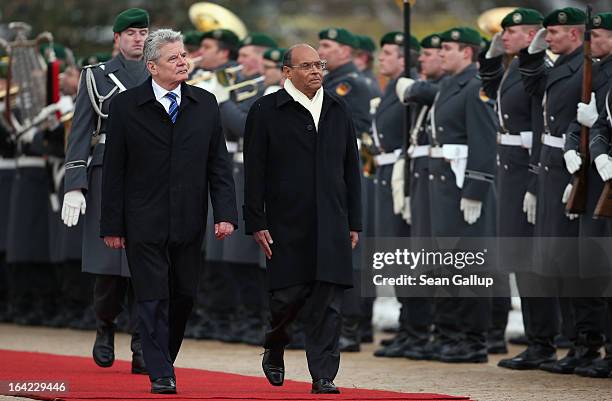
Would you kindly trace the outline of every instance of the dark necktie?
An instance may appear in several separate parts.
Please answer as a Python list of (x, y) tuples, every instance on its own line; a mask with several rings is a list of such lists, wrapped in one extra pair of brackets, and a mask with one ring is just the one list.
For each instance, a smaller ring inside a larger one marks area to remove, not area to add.
[(178, 111), (179, 106), (176, 99), (177, 99), (177, 95), (173, 92), (169, 92), (164, 96), (169, 99), (171, 103), (168, 112), (169, 116), (173, 123), (175, 123), (177, 117)]

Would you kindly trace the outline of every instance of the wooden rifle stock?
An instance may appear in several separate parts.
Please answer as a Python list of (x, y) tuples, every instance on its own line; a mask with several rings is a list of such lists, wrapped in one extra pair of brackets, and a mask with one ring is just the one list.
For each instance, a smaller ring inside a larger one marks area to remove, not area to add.
[(604, 188), (601, 194), (595, 209), (594, 213), (594, 217), (598, 218), (600, 217), (604, 217), (608, 218), (612, 217), (612, 183), (609, 181), (607, 181), (604, 186)]
[[(587, 199), (588, 171), (590, 167), (589, 146), (589, 128), (583, 125), (580, 132), (580, 142), (579, 149), (582, 162), (580, 169), (574, 175), (572, 181), (572, 190), (566, 206), (566, 211), (569, 213), (580, 214), (585, 212)], [(587, 5), (587, 14), (586, 27), (584, 37), (584, 56), (583, 71), (582, 94), (582, 102), (587, 104), (591, 102), (592, 80), (592, 66), (591, 43), (591, 6)]]

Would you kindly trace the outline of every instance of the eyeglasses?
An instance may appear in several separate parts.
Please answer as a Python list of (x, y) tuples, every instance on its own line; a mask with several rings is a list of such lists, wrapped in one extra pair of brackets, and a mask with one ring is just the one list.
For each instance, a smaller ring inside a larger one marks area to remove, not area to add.
[(321, 61), (309, 62), (305, 62), (298, 65), (290, 65), (286, 67), (295, 68), (304, 71), (312, 70), (314, 66), (315, 71), (316, 70), (325, 70), (327, 67), (327, 61), (325, 60), (319, 60)]

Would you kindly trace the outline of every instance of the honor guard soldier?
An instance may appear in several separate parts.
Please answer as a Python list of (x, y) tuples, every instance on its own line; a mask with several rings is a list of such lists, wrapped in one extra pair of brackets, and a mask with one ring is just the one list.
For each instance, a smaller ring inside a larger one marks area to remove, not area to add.
[[(442, 42), (439, 34), (430, 34), (420, 41), (421, 51), (418, 59), (420, 69), (419, 73), (425, 79), (417, 81), (411, 78), (402, 77), (398, 79), (394, 89), (400, 102), (412, 105), (412, 118), (414, 122), (408, 133), (405, 146), (406, 162), (398, 161), (394, 166), (392, 181), (394, 212), (401, 215), (411, 226), (411, 236), (422, 239), (431, 237), (431, 223), (429, 193), (429, 142), (428, 133), (429, 125), (428, 114), (445, 74), (441, 67), (440, 51)], [(434, 302), (432, 298), (423, 296), (407, 297), (397, 295), (401, 306), (399, 321), (400, 330), (396, 336), (387, 343), (381, 343), (384, 347), (375, 352), (389, 356), (404, 356), (414, 360), (433, 359), (432, 351), (433, 341), (429, 341), (433, 319)], [(406, 175), (411, 175), (409, 180), (405, 179)]]
[(263, 55), (264, 59), (264, 78), (265, 76), (264, 84), (266, 88), (264, 95), (270, 94), (275, 92), (282, 88), (284, 80), (282, 73), (282, 62), (286, 49), (280, 48), (273, 48), (265, 51)]
[(374, 54), (376, 51), (376, 45), (372, 39), (365, 35), (355, 35), (358, 42), (357, 47), (354, 51), (354, 55), (353, 59), (355, 64), (360, 72), (365, 78), (375, 97), (379, 97), (382, 96), (378, 80), (373, 71), (373, 67), (375, 58)]
[[(222, 341), (237, 341), (237, 337), (232, 328), (232, 316), (237, 307), (238, 301), (238, 292), (235, 288), (236, 284), (231, 273), (223, 265), (223, 241), (216, 241), (213, 230), (207, 230), (205, 234), (205, 240), (203, 244), (205, 255), (204, 273), (200, 275), (200, 283), (195, 309), (188, 323), (185, 336), (201, 339), (214, 339)], [(188, 82), (196, 86), (200, 86), (212, 92), (221, 104), (230, 100), (230, 95), (215, 78), (209, 79), (201, 74), (217, 73), (224, 75), (237, 67), (238, 48), (240, 44), (239, 38), (233, 31), (226, 29), (215, 29), (200, 34), (199, 60)], [(238, 151), (238, 142), (234, 139), (225, 143), (231, 157)], [(225, 139), (231, 137), (225, 122), (229, 117), (222, 110), (221, 115)], [(210, 212), (207, 218), (207, 226), (211, 228), (214, 224), (213, 216)], [(209, 203), (208, 210), (212, 210), (212, 204)], [(199, 82), (200, 77), (206, 78)], [(229, 112), (233, 110), (228, 107)]]
[[(260, 265), (260, 251), (258, 245), (241, 230), (223, 242), (223, 262), (230, 273), (239, 308), (233, 311), (235, 340), (253, 345), (261, 345), (263, 341), (263, 315), (265, 294), (264, 287), (265, 270)], [(247, 114), (252, 104), (263, 95), (265, 89), (264, 82), (264, 54), (266, 50), (278, 47), (277, 43), (269, 36), (263, 33), (253, 32), (243, 39), (238, 50), (238, 62), (242, 67), (238, 83), (251, 82), (246, 89), (238, 91), (226, 101), (219, 103), (223, 126), (226, 131), (226, 140), (237, 144), (237, 149), (233, 156), (233, 175), (235, 184), (237, 204), (244, 205), (244, 171), (243, 140)], [(239, 98), (251, 90), (253, 95), (245, 99)], [(243, 220), (242, 208), (238, 207), (239, 221)], [(218, 101), (220, 101), (219, 92), (214, 91)]]
[[(347, 103), (348, 109), (351, 113), (358, 140), (368, 137), (371, 125), (370, 102), (376, 95), (372, 91), (366, 80), (359, 72), (353, 60), (353, 51), (358, 45), (357, 37), (344, 28), (329, 28), (319, 32), (319, 43), (318, 52), (322, 60), (326, 60), (328, 72), (324, 77), (323, 87), (341, 98)], [(372, 319), (367, 317), (371, 308), (362, 304), (360, 292), (361, 274), (359, 269), (360, 249), (358, 246), (353, 257), (353, 264), (355, 268), (353, 272), (354, 287), (346, 292), (343, 307), (343, 327), (340, 342), (340, 351), (355, 352), (360, 350), (361, 336), (361, 326), (366, 324)], [(362, 184), (364, 196), (363, 218), (364, 222), (364, 236), (373, 235), (374, 214), (373, 209), (373, 180), (366, 178), (362, 178)]]
[[(608, 154), (609, 144), (607, 136), (600, 134), (602, 127), (604, 133), (609, 125), (607, 119), (602, 119), (598, 125), (590, 131), (590, 141), (592, 148), (588, 170), (586, 196), (586, 209), (580, 217), (579, 224), (580, 247), (579, 278), (573, 279), (594, 296), (571, 298), (574, 309), (577, 340), (574, 355), (569, 355), (558, 362), (554, 369), (556, 373), (575, 373), (583, 376), (598, 377), (607, 377), (612, 371), (612, 350), (609, 338), (606, 350), (607, 358), (601, 359), (599, 350), (605, 344), (607, 315), (608, 299), (600, 297), (612, 274), (610, 258), (597, 242), (612, 235), (609, 219), (594, 219), (593, 215), (598, 201), (608, 177), (606, 172), (611, 164)], [(592, 88), (591, 101), (587, 104), (580, 102), (577, 108), (577, 119), (570, 123), (564, 149), (566, 166), (570, 174), (577, 172), (583, 162), (579, 154), (581, 127), (593, 128), (600, 114), (607, 118), (608, 114), (606, 98), (609, 92), (612, 75), (612, 13), (601, 13), (591, 19), (591, 46), (592, 58), (600, 60), (592, 65)]]
[[(404, 128), (401, 122), (404, 117), (405, 107), (397, 97), (395, 89), (397, 80), (402, 76), (405, 67), (404, 58), (404, 45), (410, 45), (411, 55), (415, 60), (421, 47), (415, 37), (405, 38), (403, 32), (389, 32), (382, 37), (380, 41), (381, 49), (378, 58), (381, 74), (389, 79), (384, 94), (376, 110), (372, 124), (372, 136), (377, 153), (374, 157), (376, 168), (374, 207), (374, 236), (379, 237), (410, 237), (410, 227), (401, 215), (395, 214), (391, 182), (393, 166), (401, 156), (404, 139)], [(389, 346), (375, 352), (374, 356), (395, 357), (401, 357), (408, 342), (416, 339), (409, 327), (399, 327), (403, 334), (402, 341), (397, 341)], [(404, 309), (409, 308), (406, 303), (402, 303), (401, 316), (409, 313)]]
[[(596, 101), (592, 100), (590, 104), (579, 103), (577, 117), (580, 123), (588, 126), (592, 123), (589, 143), (590, 157), (598, 174), (597, 178), (592, 175), (593, 166), (591, 166), (588, 180), (589, 190), (589, 197), (591, 197), (591, 187), (602, 188), (601, 182), (608, 182), (612, 177), (612, 160), (610, 156), (612, 139), (612, 90), (609, 86), (612, 78), (609, 71), (612, 57), (610, 47), (612, 36), (612, 13), (600, 13), (593, 18), (592, 45), (593, 56), (602, 58), (601, 63), (593, 65), (593, 87), (596, 91)], [(606, 325), (605, 356), (595, 360), (588, 365), (575, 368), (574, 373), (582, 376), (595, 377), (612, 377), (612, 303), (611, 298), (604, 298), (603, 300), (607, 305)], [(581, 218), (581, 236), (583, 225), (582, 219), (588, 219), (592, 214), (592, 202), (587, 201), (587, 210)], [(606, 83), (599, 88), (609, 88), (601, 100), (601, 90), (596, 89), (602, 82)], [(599, 117), (593, 124), (595, 112), (599, 112)], [(568, 142), (575, 142), (571, 135)], [(595, 321), (602, 322), (601, 316)], [(610, 263), (603, 265), (609, 269)], [(602, 300), (593, 297), (593, 301)], [(611, 221), (607, 219), (608, 227)]]
[[(482, 40), (478, 32), (468, 26), (448, 30), (441, 35), (443, 43), (441, 52), (442, 68), (451, 76), (443, 82), (431, 110), (430, 186), (430, 196), (432, 212), (432, 237), (479, 237), (494, 236), (496, 202), (494, 185), (495, 163), (495, 144), (496, 126), (494, 113), (486, 98), (480, 96), (481, 83), (476, 64)], [(439, 342), (442, 346), (439, 355), (439, 360), (443, 362), (486, 362), (488, 358), (486, 336), (490, 321), (490, 301), (484, 289), (478, 298), (441, 299), (436, 305), (436, 328)], [(462, 316), (461, 322), (457, 321), (457, 316)]]
[[(497, 148), (498, 160), (497, 186), (498, 194), (498, 236), (503, 237), (529, 237), (533, 235), (533, 225), (535, 221), (535, 210), (530, 201), (536, 197), (537, 179), (537, 161), (539, 157), (539, 139), (542, 128), (542, 115), (541, 98), (528, 94), (523, 86), (519, 69), (518, 52), (528, 47), (542, 24), (543, 16), (534, 9), (518, 8), (505, 16), (501, 23), (503, 31), (494, 35), (490, 47), (480, 62), (480, 70), (485, 94), (496, 101), (496, 111), (500, 129)], [(500, 361), (499, 366), (512, 369), (535, 369), (542, 363), (556, 360), (553, 340), (559, 329), (558, 303), (556, 298), (534, 298), (526, 296), (521, 298), (521, 304), (526, 335), (529, 342), (527, 349), (515, 357)], [(523, 266), (516, 266), (519, 292), (529, 292), (527, 285), (543, 278), (527, 270), (531, 265), (530, 255)], [(501, 257), (517, 260), (517, 255), (530, 253), (507, 244), (509, 249), (502, 249)], [(504, 57), (509, 57), (508, 66), (504, 67)]]
[(116, 17), (113, 27), (115, 41), (120, 53), (106, 63), (84, 67), (76, 101), (71, 133), (67, 143), (64, 185), (65, 192), (62, 213), (63, 222), (70, 227), (78, 224), (79, 214), (84, 214), (83, 262), (82, 271), (95, 274), (94, 297), (94, 306), (97, 322), (97, 330), (93, 353), (94, 362), (102, 367), (110, 367), (114, 361), (114, 342), (115, 320), (123, 308), (124, 300), (127, 294), (130, 317), (130, 331), (132, 335), (132, 373), (146, 373), (145, 369), (134, 304), (129, 279), (129, 272), (124, 250), (108, 249), (100, 237), (100, 214), (102, 166), (106, 137), (113, 134), (105, 130), (110, 101), (115, 94), (141, 84), (149, 75), (142, 59), (144, 41), (148, 35), (149, 15), (144, 9), (132, 8), (122, 12)]
[[(537, 202), (534, 235), (541, 240), (534, 242), (535, 269), (543, 275), (552, 276), (547, 280), (565, 287), (573, 281), (570, 277), (577, 276), (578, 264), (578, 252), (575, 252), (562, 241), (551, 240), (545, 237), (577, 237), (579, 228), (576, 216), (566, 214), (565, 205), (558, 200), (563, 198), (571, 178), (563, 160), (563, 151), (569, 125), (575, 118), (577, 105), (581, 99), (583, 56), (582, 44), (586, 15), (579, 9), (569, 7), (553, 11), (544, 18), (543, 27), (535, 36), (528, 48), (519, 53), (520, 70), (524, 87), (530, 95), (543, 98), (543, 133), (541, 137), (541, 149), (538, 161)], [(562, 324), (561, 333), (573, 341), (577, 338), (573, 321), (574, 307), (570, 298), (559, 298)], [(559, 56), (550, 69), (546, 65), (546, 50), (550, 47), (551, 52)], [(551, 362), (540, 364), (540, 369), (555, 370), (558, 364)], [(525, 205), (529, 209), (534, 201), (528, 193), (525, 198)]]

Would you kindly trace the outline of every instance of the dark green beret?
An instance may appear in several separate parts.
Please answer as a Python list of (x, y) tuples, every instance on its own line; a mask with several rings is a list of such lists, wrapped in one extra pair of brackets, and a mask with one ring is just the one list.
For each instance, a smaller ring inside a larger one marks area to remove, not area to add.
[(272, 48), (266, 50), (263, 55), (264, 59), (272, 61), (280, 64), (283, 60), (283, 58), (287, 49), (283, 48)]
[(204, 34), (198, 31), (192, 30), (184, 33), (183, 36), (184, 37), (183, 41), (185, 45), (194, 46), (195, 46), (199, 47)]
[(124, 11), (117, 16), (114, 23), (113, 28), (113, 32), (118, 33), (122, 32), (131, 27), (136, 28), (148, 28), (149, 24), (149, 15), (147, 11), (140, 8), (131, 8)]
[(429, 35), (425, 37), (421, 40), (420, 44), (422, 48), (431, 48), (440, 49), (441, 47), (442, 40), (440, 34), (435, 33)]
[(257, 46), (272, 48), (278, 47), (276, 41), (269, 36), (263, 33), (256, 32), (252, 32), (245, 37), (240, 44), (242, 46), (246, 46), (250, 45)]
[(559, 9), (554, 11), (545, 17), (543, 21), (543, 27), (562, 25), (581, 25), (585, 23), (586, 19), (586, 14), (581, 10), (576, 8), (570, 7)]
[(202, 39), (208, 38), (217, 40), (225, 43), (232, 46), (237, 46), (241, 43), (238, 37), (233, 31), (226, 29), (217, 29), (209, 31), (202, 33)]
[(501, 25), (503, 29), (513, 26), (526, 25), (541, 25), (544, 19), (541, 13), (536, 10), (528, 8), (517, 8), (505, 16), (502, 21)]
[(444, 32), (440, 35), (443, 42), (454, 42), (461, 43), (478, 46), (482, 46), (482, 38), (479, 32), (472, 28), (468, 27), (456, 27)]
[(596, 15), (592, 18), (592, 28), (595, 29), (599, 29), (612, 30), (612, 13), (608, 12), (604, 13), (600, 13)]
[(358, 41), (358, 49), (371, 53), (374, 53), (376, 50), (376, 45), (372, 39), (368, 36), (364, 35), (355, 35)]
[(335, 41), (341, 44), (350, 46), (354, 48), (359, 48), (359, 41), (356, 36), (349, 31), (343, 28), (336, 28), (332, 27), (319, 32), (319, 39), (321, 40), (326, 39), (330, 40)]
[[(381, 47), (387, 44), (392, 44), (400, 46), (404, 46), (404, 32), (394, 31), (386, 34), (381, 38), (380, 43)], [(419, 41), (415, 37), (411, 35), (410, 42), (410, 47), (416, 51), (420, 51), (421, 47)]]

